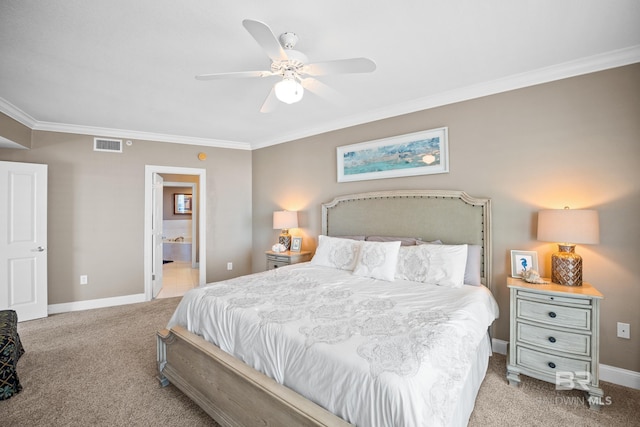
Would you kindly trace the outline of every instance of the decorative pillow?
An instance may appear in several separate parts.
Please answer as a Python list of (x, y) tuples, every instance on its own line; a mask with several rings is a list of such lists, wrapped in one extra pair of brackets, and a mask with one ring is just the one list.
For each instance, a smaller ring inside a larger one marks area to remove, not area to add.
[(381, 236), (377, 236), (367, 236), (365, 240), (373, 242), (389, 242), (400, 241), (402, 246), (409, 246), (418, 244), (418, 242), (421, 242), (420, 239), (411, 237), (403, 237)]
[(318, 240), (318, 246), (310, 264), (330, 267), (345, 270), (353, 271), (356, 264), (360, 245), (364, 242), (348, 239), (332, 237), (323, 235), (319, 235)]
[(418, 245), (414, 247), (402, 247), (399, 252), (396, 273), (397, 279), (428, 283), (448, 287), (458, 288), (463, 286), (466, 262), (468, 249), (466, 245), (434, 245)]
[(356, 265), (353, 271), (354, 275), (369, 277), (382, 280), (393, 281), (395, 277), (395, 273), (398, 259), (398, 253), (401, 245), (399, 241), (387, 242), (365, 242), (361, 244)]

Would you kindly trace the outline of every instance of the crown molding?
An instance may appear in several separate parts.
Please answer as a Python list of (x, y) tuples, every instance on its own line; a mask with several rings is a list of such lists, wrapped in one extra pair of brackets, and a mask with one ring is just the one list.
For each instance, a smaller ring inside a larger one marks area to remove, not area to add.
[(0, 112), (5, 114), (15, 120), (35, 131), (45, 131), (119, 138), (173, 143), (232, 149), (250, 150), (251, 146), (247, 143), (195, 137), (145, 132), (112, 128), (97, 127), (40, 121), (35, 119), (6, 100), (0, 97)]
[(39, 122), (31, 129), (35, 130), (99, 136), (104, 137), (111, 137), (123, 139), (143, 140), (150, 141), (203, 146), (219, 148), (224, 148), (246, 150), (250, 150), (251, 146), (247, 143), (195, 137), (155, 133), (121, 129), (65, 124), (49, 122)]
[(35, 119), (25, 112), (15, 106), (6, 100), (0, 97), (0, 112), (6, 115), (31, 129), (39, 122)]
[(251, 145), (251, 149), (258, 149), (349, 127), (460, 102), (550, 82), (632, 64), (640, 62), (640, 44), (627, 48), (613, 51), (523, 73), (513, 75), (487, 82), (461, 88), (366, 112), (358, 115), (354, 115), (313, 128), (309, 128), (304, 131), (287, 134), (275, 139), (262, 141)]

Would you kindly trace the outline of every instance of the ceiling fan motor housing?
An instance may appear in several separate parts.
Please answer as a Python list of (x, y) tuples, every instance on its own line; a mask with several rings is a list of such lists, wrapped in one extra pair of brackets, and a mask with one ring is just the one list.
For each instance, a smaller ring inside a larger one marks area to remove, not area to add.
[(279, 41), (281, 45), (282, 45), (284, 49), (293, 49), (297, 43), (299, 39), (297, 35), (295, 33), (291, 32), (285, 32), (279, 36)]

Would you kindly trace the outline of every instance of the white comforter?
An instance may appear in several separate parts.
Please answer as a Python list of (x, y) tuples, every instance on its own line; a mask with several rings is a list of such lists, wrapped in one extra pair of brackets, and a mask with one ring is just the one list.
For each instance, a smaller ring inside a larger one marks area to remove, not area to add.
[(304, 263), (216, 283), (187, 292), (167, 326), (180, 325), (212, 342), (227, 352), (348, 421), (359, 426), (428, 426), (449, 425), (461, 391), (474, 359), (474, 351), (487, 333), (487, 328), (498, 315), (498, 306), (490, 292), (484, 287), (465, 286), (455, 289), (406, 281), (390, 282), (355, 276), (350, 272)]

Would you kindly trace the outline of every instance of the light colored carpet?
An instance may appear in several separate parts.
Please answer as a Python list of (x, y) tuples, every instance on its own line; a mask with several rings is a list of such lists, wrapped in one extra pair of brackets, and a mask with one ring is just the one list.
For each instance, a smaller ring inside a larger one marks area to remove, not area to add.
[(156, 349), (155, 331), (164, 328), (180, 299), (170, 298), (145, 303), (54, 315), (47, 318), (19, 323), (18, 329), (25, 351), (18, 364), (18, 375), (24, 390), (7, 401), (0, 401), (0, 425), (11, 426), (213, 426), (217, 425), (196, 405), (173, 386), (161, 388), (156, 378)]
[(504, 355), (494, 354), (490, 360), (488, 372), (479, 391), (474, 411), (468, 425), (473, 427), (490, 426), (588, 426), (627, 427), (640, 426), (640, 391), (601, 381), (600, 385), (604, 392), (603, 401), (610, 400), (611, 404), (598, 411), (589, 409), (584, 393), (578, 390), (556, 391), (555, 385), (521, 375), (522, 382), (519, 388), (508, 385), (506, 378), (506, 359)]
[[(54, 315), (49, 318), (20, 323), (18, 329), (26, 352), (18, 364), (18, 372), (24, 390), (10, 399), (0, 402), (0, 424), (10, 426), (157, 426), (217, 426), (206, 414), (173, 386), (161, 388), (156, 379), (155, 331), (164, 328), (180, 298), (169, 298), (138, 304)], [(593, 411), (580, 401), (582, 394), (574, 391), (555, 392), (553, 385), (525, 377), (521, 388), (510, 387), (505, 380), (505, 356), (493, 355), (488, 373), (481, 388), (469, 426), (640, 426), (640, 391), (605, 383), (601, 386), (612, 403), (598, 412)]]

